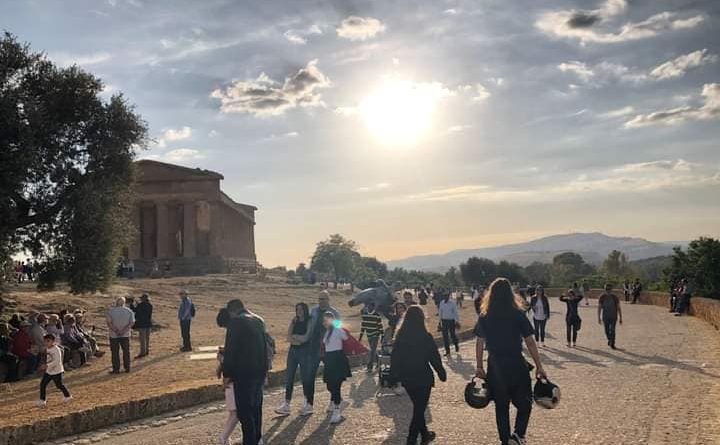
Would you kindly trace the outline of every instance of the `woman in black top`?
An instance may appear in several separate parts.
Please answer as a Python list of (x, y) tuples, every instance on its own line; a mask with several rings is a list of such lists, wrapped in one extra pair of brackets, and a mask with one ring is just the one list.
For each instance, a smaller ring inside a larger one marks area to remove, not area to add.
[[(532, 406), (532, 391), (528, 365), (522, 353), (523, 340), (536, 365), (536, 378), (547, 379), (533, 335), (533, 329), (525, 313), (525, 306), (521, 297), (513, 292), (510, 282), (503, 278), (498, 278), (491, 285), (482, 302), (480, 315), (474, 331), (477, 337), (476, 350), (477, 369), (476, 376), (487, 381), (495, 403), (495, 410), (498, 432), (502, 445), (517, 445), (524, 444)], [(517, 408), (517, 413), (514, 431), (511, 433), (509, 413), (510, 402)], [(485, 348), (489, 354), (486, 374), (483, 362), (483, 357)]]
[(425, 414), (434, 382), (433, 368), (442, 382), (446, 381), (446, 372), (444, 368), (436, 345), (431, 334), (426, 329), (424, 312), (420, 306), (414, 305), (408, 308), (396, 334), (391, 359), (391, 375), (394, 380), (401, 382), (408, 394), (413, 404), (413, 415), (408, 434), (407, 444), (416, 445), (420, 435), (422, 445), (428, 444), (434, 440), (435, 433), (427, 429)]
[(559, 300), (565, 302), (567, 307), (566, 318), (566, 329), (567, 343), (568, 347), (574, 347), (576, 343), (582, 320), (579, 315), (578, 308), (578, 304), (584, 297), (580, 295), (577, 295), (573, 290), (569, 290), (566, 297), (564, 294)]
[(295, 305), (295, 317), (292, 319), (288, 329), (288, 343), (291, 345), (288, 351), (287, 362), (285, 397), (284, 402), (274, 411), (281, 415), (290, 415), (290, 404), (293, 393), (296, 372), (299, 366), (305, 401), (301, 411), (301, 415), (307, 415), (312, 414), (313, 410), (314, 396), (314, 391), (309, 391), (308, 378), (315, 379), (315, 376), (308, 376), (308, 370), (309, 366), (308, 361), (308, 343), (310, 331), (310, 318), (308, 305), (302, 302)]
[(535, 332), (535, 341), (541, 343), (544, 347), (546, 324), (550, 317), (550, 306), (549, 301), (542, 286), (538, 285), (530, 302), (530, 307), (533, 312), (533, 321)]

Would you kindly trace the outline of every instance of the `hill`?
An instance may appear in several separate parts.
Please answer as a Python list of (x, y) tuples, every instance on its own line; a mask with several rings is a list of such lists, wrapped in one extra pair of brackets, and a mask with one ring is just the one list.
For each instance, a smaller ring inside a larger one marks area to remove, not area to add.
[(506, 260), (525, 266), (537, 261), (547, 263), (551, 262), (553, 257), (560, 253), (571, 251), (581, 254), (587, 263), (600, 264), (612, 250), (618, 250), (625, 253), (629, 260), (633, 261), (672, 254), (672, 246), (679, 244), (654, 242), (640, 238), (624, 237), (614, 237), (599, 233), (572, 233), (574, 234), (554, 235), (527, 242), (486, 248), (456, 250), (443, 254), (439, 254), (416, 256), (398, 260), (386, 261), (389, 268), (399, 267), (427, 271), (443, 271), (453, 266), (457, 266), (472, 256), (486, 258), (496, 261)]

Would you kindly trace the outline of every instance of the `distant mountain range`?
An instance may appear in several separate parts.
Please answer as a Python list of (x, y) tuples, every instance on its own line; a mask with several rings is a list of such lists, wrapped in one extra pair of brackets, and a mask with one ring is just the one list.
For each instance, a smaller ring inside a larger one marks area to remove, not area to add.
[(413, 270), (432, 271), (443, 272), (453, 266), (457, 266), (473, 256), (490, 259), (494, 261), (506, 260), (524, 266), (536, 261), (547, 263), (551, 263), (554, 256), (561, 253), (570, 251), (580, 254), (588, 263), (599, 265), (612, 250), (618, 250), (626, 254), (628, 260), (638, 260), (672, 254), (672, 248), (677, 245), (686, 246), (688, 242), (653, 242), (641, 238), (621, 237), (614, 237), (599, 233), (572, 233), (574, 234), (556, 235), (550, 236), (524, 243), (514, 244), (485, 248), (456, 250), (443, 254), (421, 255), (398, 260), (386, 261), (390, 269), (398, 267)]

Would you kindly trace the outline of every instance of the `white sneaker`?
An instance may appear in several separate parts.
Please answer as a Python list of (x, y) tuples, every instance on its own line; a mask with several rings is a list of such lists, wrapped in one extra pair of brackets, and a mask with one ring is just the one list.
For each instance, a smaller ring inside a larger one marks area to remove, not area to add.
[(302, 408), (301, 407), (300, 416), (305, 416), (312, 415), (314, 411), (313, 406), (306, 401)]
[(333, 413), (336, 408), (336, 405), (331, 401), (330, 401), (326, 409), (326, 412), (329, 413)]
[(280, 415), (287, 416), (291, 414), (291, 410), (288, 401), (284, 401), (279, 407), (274, 410), (275, 412), (276, 413)]
[(519, 437), (517, 434), (513, 433), (509, 441), (509, 445), (527, 445), (527, 440), (524, 438)]
[(342, 417), (341, 412), (339, 408), (335, 408), (332, 413), (332, 415), (330, 419), (330, 424), (336, 424), (341, 422), (342, 421)]
[(37, 406), (41, 408), (43, 408), (47, 406), (47, 402), (44, 400), (38, 400), (36, 403)]
[(71, 396), (67, 396), (69, 397), (64, 397), (63, 402), (64, 403), (66, 404), (70, 403), (73, 399), (73, 397)]
[(258, 440), (258, 445), (264, 445), (264, 442), (262, 438), (260, 438), (259, 442)]

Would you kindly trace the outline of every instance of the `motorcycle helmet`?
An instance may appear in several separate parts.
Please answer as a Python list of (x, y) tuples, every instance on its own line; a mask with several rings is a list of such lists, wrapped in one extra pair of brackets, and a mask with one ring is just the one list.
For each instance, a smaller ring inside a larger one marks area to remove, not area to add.
[(491, 400), (490, 392), (486, 381), (484, 379), (479, 386), (474, 378), (466, 385), (464, 395), (466, 403), (471, 407), (477, 409), (482, 409), (488, 406)]
[(560, 388), (548, 380), (538, 379), (535, 384), (533, 394), (535, 402), (540, 406), (549, 409), (553, 409), (557, 407), (561, 398)]

